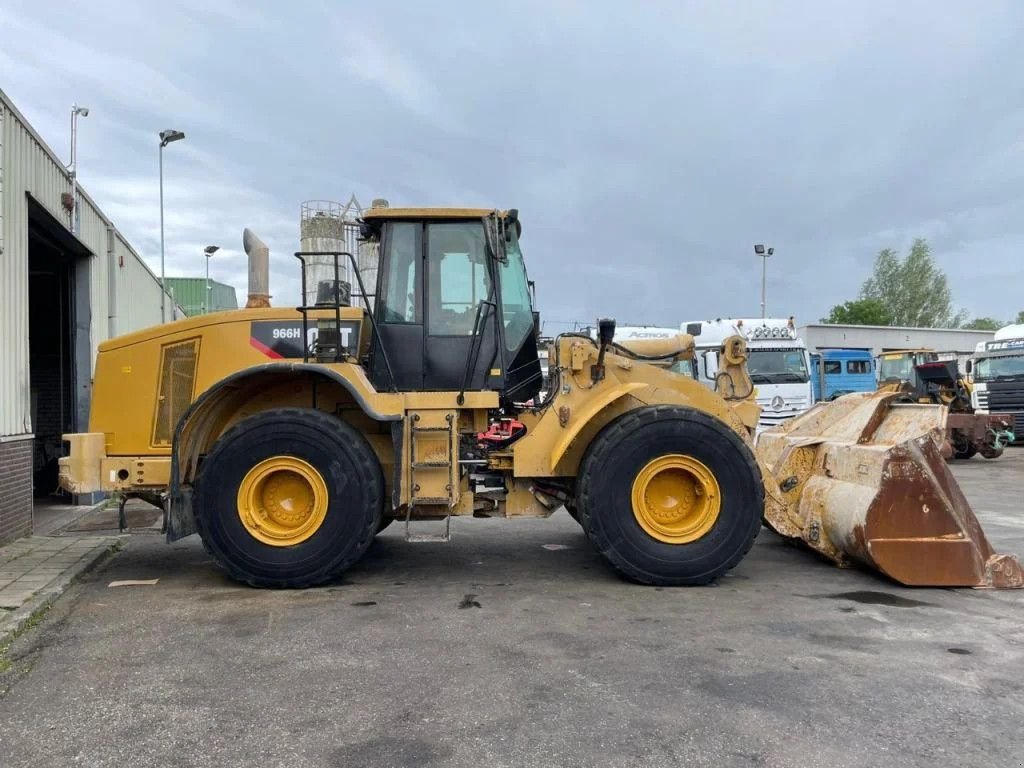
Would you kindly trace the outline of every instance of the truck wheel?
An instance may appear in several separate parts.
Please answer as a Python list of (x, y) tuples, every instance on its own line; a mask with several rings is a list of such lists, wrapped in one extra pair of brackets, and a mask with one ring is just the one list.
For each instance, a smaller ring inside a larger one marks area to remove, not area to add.
[(709, 415), (683, 406), (647, 406), (625, 414), (603, 429), (589, 446), (581, 468), (578, 496), (581, 524), (598, 551), (624, 576), (641, 583), (671, 586), (706, 584), (734, 567), (749, 550), (760, 529), (764, 503), (764, 489), (760, 471), (749, 448), (733, 430)]
[(999, 458), (1003, 453), (1003, 448), (996, 449), (992, 448), (983, 448), (981, 451), (983, 457), (987, 459), (992, 459)]
[(384, 498), (383, 475), (376, 456), (364, 437), (351, 426), (328, 414), (310, 409), (286, 408), (259, 413), (235, 425), (219, 439), (201, 466), (194, 497), (197, 529), (207, 549), (231, 577), (254, 586), (297, 588), (307, 587), (333, 580), (359, 560), (371, 542), (381, 522)]

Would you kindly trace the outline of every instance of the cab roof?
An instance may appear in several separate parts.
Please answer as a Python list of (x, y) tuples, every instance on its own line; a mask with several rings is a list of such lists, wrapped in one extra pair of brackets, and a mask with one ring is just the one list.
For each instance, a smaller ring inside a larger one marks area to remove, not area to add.
[(443, 207), (387, 208), (380, 207), (367, 209), (363, 211), (361, 215), (364, 220), (409, 219), (479, 219), (496, 212), (495, 209), (475, 208)]

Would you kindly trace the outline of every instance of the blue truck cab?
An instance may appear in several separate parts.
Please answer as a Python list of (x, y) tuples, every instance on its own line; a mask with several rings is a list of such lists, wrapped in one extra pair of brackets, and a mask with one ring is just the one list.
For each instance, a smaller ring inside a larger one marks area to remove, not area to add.
[(815, 402), (832, 399), (851, 392), (874, 391), (877, 387), (875, 368), (875, 362), (869, 350), (857, 349), (823, 349), (811, 355), (813, 393)]

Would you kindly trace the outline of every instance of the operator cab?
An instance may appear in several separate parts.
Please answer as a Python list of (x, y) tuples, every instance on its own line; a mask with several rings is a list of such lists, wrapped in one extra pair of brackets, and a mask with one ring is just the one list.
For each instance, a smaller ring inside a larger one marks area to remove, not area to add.
[(406, 209), (376, 208), (363, 212), (362, 237), (379, 245), (380, 258), (373, 319), (376, 330), (372, 337), (367, 370), (372, 383), (379, 391), (500, 391), (504, 403), (524, 402), (539, 395), (543, 379), (537, 345), (536, 320), (519, 240), (521, 229), (516, 210), (504, 212), (481, 209)]

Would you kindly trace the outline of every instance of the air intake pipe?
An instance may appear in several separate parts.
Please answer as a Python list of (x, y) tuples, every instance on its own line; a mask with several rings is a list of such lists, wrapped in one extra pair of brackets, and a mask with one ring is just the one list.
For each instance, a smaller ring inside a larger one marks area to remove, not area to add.
[(269, 248), (259, 237), (249, 229), (245, 228), (243, 234), (243, 246), (248, 258), (248, 299), (245, 308), (259, 308), (270, 307), (269, 280)]

